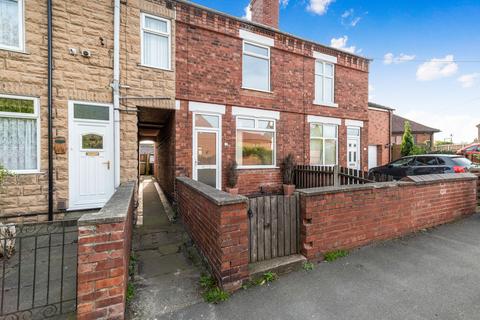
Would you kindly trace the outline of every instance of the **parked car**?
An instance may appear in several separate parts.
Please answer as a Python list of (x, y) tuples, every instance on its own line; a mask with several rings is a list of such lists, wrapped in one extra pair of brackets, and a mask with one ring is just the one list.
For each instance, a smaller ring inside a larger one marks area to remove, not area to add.
[(457, 151), (458, 156), (459, 155), (462, 155), (471, 160), (478, 163), (479, 161), (480, 163), (480, 143), (476, 143), (468, 146)]
[(386, 165), (370, 169), (369, 173), (374, 174), (382, 174), (391, 175), (395, 180), (399, 180), (407, 176), (449, 173), (462, 173), (469, 172), (473, 165), (471, 161), (462, 156), (456, 155), (417, 155), (415, 156), (407, 156), (394, 161)]

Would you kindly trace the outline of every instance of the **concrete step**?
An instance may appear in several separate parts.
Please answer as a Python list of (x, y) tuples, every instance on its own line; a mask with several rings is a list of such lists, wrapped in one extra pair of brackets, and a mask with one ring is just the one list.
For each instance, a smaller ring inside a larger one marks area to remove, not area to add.
[(252, 280), (263, 276), (264, 273), (269, 272), (273, 272), (279, 275), (288, 273), (294, 271), (299, 270), (307, 260), (303, 255), (299, 254), (282, 257), (272, 259), (255, 263), (249, 264), (250, 277)]

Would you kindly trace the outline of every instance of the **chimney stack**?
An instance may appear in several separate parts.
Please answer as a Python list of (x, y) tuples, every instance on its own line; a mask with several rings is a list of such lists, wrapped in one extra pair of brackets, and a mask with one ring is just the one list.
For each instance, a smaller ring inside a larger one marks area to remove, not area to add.
[(279, 0), (251, 0), (250, 6), (252, 17), (252, 21), (258, 23), (266, 25), (276, 29), (278, 29), (279, 25)]

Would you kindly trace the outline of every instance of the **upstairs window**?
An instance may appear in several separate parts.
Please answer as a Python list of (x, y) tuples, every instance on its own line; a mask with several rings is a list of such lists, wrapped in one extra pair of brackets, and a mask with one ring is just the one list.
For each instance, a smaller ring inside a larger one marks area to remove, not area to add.
[(23, 0), (0, 0), (0, 48), (10, 50), (23, 50), (24, 45), (23, 34)]
[(270, 92), (270, 48), (268, 47), (244, 41), (243, 46), (243, 88)]
[(168, 20), (146, 14), (142, 14), (142, 54), (142, 65), (157, 68), (169, 70), (171, 67), (171, 22)]
[(310, 123), (310, 161), (311, 165), (336, 165), (338, 162), (338, 127), (337, 125), (314, 123)]
[(334, 105), (334, 64), (320, 60), (316, 60), (315, 65), (315, 103), (319, 104)]
[(7, 169), (17, 173), (30, 173), (37, 172), (39, 168), (40, 150), (39, 143), (40, 132), (38, 99), (34, 98), (26, 97), (8, 96), (0, 95), (0, 163)]

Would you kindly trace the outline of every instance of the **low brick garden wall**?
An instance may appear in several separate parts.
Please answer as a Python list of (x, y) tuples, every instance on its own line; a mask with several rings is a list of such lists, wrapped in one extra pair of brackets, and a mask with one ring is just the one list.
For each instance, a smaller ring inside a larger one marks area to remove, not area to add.
[(248, 269), (249, 255), (247, 201), (245, 197), (232, 195), (185, 177), (177, 177), (176, 193), (179, 213), (186, 229), (197, 247), (208, 262), (212, 272), (220, 286), (226, 291), (234, 291), (240, 288), (243, 281), (249, 277)]
[(376, 241), (394, 238), (426, 228), (446, 223), (475, 212), (477, 203), (477, 177), (472, 174), (448, 174), (438, 175), (410, 177), (410, 182), (392, 182), (336, 187), (331, 187), (299, 190), (301, 200), (301, 233), (302, 253), (309, 259), (321, 259), (324, 253), (339, 249), (349, 249), (361, 246)]
[(78, 260), (77, 309), (77, 319), (124, 319), (126, 303), (126, 294), (133, 222), (135, 183), (130, 182), (121, 185), (105, 206), (97, 213), (83, 215), (78, 222)]

